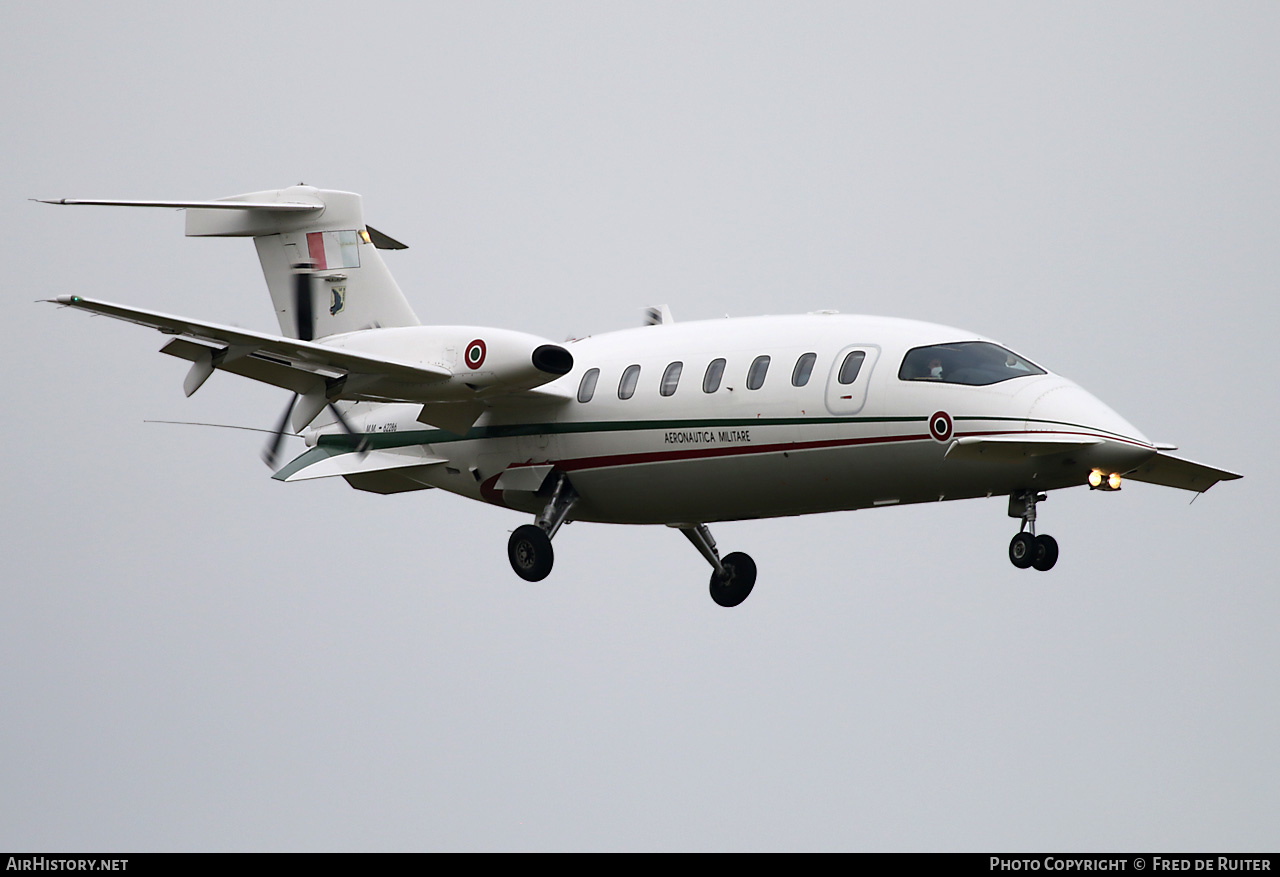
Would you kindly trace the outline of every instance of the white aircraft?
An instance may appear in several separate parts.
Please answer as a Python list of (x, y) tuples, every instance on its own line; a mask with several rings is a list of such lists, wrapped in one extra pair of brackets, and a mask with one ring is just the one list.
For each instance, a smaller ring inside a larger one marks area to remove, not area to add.
[(552, 537), (568, 521), (666, 525), (680, 530), (712, 566), (710, 594), (720, 606), (738, 606), (752, 591), (757, 567), (745, 552), (720, 555), (707, 523), (1008, 494), (1010, 515), (1022, 522), (1007, 551), (1015, 567), (1049, 570), (1059, 557), (1055, 539), (1036, 530), (1038, 504), (1050, 490), (1083, 485), (1112, 492), (1127, 478), (1200, 492), (1239, 475), (1171, 455), (1078, 385), (988, 339), (954, 328), (909, 320), (824, 313), (674, 323), (666, 307), (649, 309), (647, 326), (559, 343), (524, 333), (485, 326), (422, 326), (377, 252), (404, 246), (365, 224), (359, 195), (300, 186), (209, 201), (52, 201), (47, 203), (185, 208), (187, 236), (253, 237), (282, 333), (259, 333), (71, 295), (54, 299), (60, 305), (149, 326), (171, 337), (160, 352), (191, 362), (183, 387), (189, 397), (218, 369), (294, 392), (264, 457), (273, 468), (289, 420), (309, 448), (273, 474), (281, 482), (341, 476), (354, 488), (382, 494), (436, 488), (535, 515), (511, 534), (507, 553), (514, 571), (529, 582), (544, 579), (553, 567)]

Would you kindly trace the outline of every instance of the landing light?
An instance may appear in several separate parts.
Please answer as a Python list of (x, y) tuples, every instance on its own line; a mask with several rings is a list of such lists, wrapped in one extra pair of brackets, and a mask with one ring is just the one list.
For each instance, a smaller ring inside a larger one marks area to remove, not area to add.
[(1096, 469), (1090, 472), (1087, 481), (1091, 489), (1099, 489), (1113, 491), (1121, 489), (1122, 483), (1122, 476), (1118, 473), (1105, 474), (1101, 471)]

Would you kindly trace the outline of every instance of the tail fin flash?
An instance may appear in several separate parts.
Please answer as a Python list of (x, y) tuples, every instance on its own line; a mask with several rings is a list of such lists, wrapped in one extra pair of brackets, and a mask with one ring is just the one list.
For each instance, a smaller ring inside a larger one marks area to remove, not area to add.
[(298, 338), (305, 308), (297, 306), (296, 273), (311, 274), (310, 339), (368, 328), (421, 325), (381, 258), (378, 249), (405, 249), (405, 245), (365, 225), (360, 195), (301, 185), (283, 189), (251, 193), (212, 201), (159, 201), (62, 199), (43, 202), (54, 204), (185, 208), (187, 237), (253, 237), (283, 336)]

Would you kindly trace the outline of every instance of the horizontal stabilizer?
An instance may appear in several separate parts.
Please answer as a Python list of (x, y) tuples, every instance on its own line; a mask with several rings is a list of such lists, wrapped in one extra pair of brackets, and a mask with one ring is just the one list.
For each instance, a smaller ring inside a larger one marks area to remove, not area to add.
[[(310, 340), (367, 329), (417, 326), (421, 323), (386, 267), (379, 250), (407, 248), (404, 244), (365, 224), (361, 197), (355, 193), (319, 189), (301, 184), (291, 187), (246, 193), (215, 199), (187, 200), (117, 199), (32, 199), (50, 204), (158, 208), (183, 211), (186, 237), (253, 238), (282, 335)], [(299, 300), (300, 277), (305, 277), (313, 296), (328, 305), (315, 303), (309, 312)], [(192, 386), (198, 386), (203, 367), (192, 375)]]
[(1241, 478), (1238, 474), (1160, 452), (1133, 470), (1124, 475), (1125, 479), (1150, 483), (1199, 492), (1204, 492), (1220, 481), (1235, 480)]
[(1103, 443), (1100, 438), (1059, 433), (1037, 432), (982, 436), (971, 436), (955, 439), (944, 456), (949, 460), (980, 460), (996, 462), (1018, 462), (1030, 457), (1037, 457), (1069, 452)]
[(337, 476), (349, 476), (408, 467), (436, 465), (446, 463), (447, 459), (431, 455), (421, 446), (376, 450), (361, 454), (353, 452), (349, 447), (336, 447), (327, 445), (310, 449), (273, 475), (274, 480), (290, 482)]
[(325, 209), (323, 204), (295, 202), (242, 202), (222, 200), (210, 201), (133, 200), (46, 199), (45, 199), (30, 199), (41, 203), (63, 205), (114, 206), (123, 207), (146, 207), (180, 209), (215, 209), (246, 210), (291, 213), (315, 211)]

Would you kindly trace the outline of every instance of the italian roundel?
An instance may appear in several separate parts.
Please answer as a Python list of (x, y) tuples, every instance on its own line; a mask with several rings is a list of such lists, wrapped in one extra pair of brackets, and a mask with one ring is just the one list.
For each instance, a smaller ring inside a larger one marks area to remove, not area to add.
[(953, 431), (953, 424), (952, 419), (945, 411), (940, 411), (933, 414), (929, 421), (929, 427), (932, 437), (941, 442), (944, 442), (951, 438)]
[(481, 367), (485, 360), (487, 349), (484, 341), (480, 339), (475, 339), (466, 346), (464, 355), (466, 366), (470, 369), (477, 369)]

